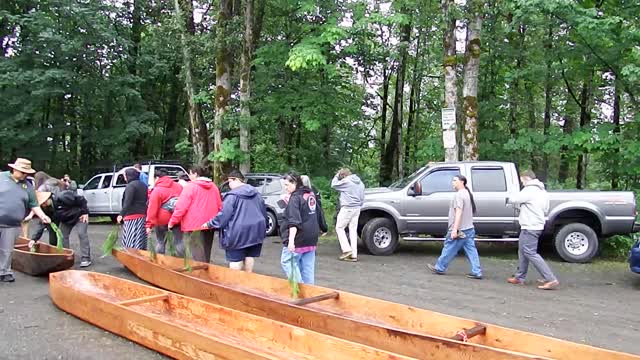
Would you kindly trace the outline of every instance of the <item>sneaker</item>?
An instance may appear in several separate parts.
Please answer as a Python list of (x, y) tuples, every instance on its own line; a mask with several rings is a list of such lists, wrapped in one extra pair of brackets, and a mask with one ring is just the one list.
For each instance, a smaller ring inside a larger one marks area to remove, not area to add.
[(481, 274), (479, 275), (474, 274), (470, 273), (469, 273), (465, 275), (467, 278), (479, 280), (483, 279), (483, 276)]
[(85, 260), (80, 263), (80, 267), (85, 268), (83, 267), (88, 267), (88, 266), (92, 265), (92, 261), (90, 260)]
[(339, 258), (339, 260), (343, 260), (343, 261), (351, 257), (353, 252), (349, 251), (347, 252), (342, 253), (342, 254)]
[(14, 276), (11, 274), (7, 274), (0, 276), (0, 281), (5, 282), (14, 282), (15, 280)]
[(559, 285), (559, 281), (557, 280), (553, 280), (555, 281), (550, 281), (546, 282), (538, 287), (538, 289), (545, 290), (552, 290), (556, 289)]
[(444, 275), (445, 273), (436, 269), (432, 264), (427, 264), (428, 269), (433, 273), (439, 275)]
[(519, 279), (515, 277), (511, 277), (507, 279), (507, 282), (511, 284), (518, 285), (524, 285), (525, 283), (525, 281), (521, 279)]
[(341, 259), (345, 261), (355, 262), (359, 261), (357, 259), (357, 257), (353, 257), (351, 254), (350, 256), (344, 259)]

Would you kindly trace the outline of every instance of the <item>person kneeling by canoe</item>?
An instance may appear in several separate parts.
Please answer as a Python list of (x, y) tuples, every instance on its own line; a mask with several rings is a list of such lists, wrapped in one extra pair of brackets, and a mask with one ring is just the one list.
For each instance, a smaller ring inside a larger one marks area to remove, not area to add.
[(220, 247), (225, 250), (227, 260), (231, 269), (253, 272), (254, 258), (259, 257), (261, 253), (262, 244), (266, 236), (267, 213), (265, 204), (259, 192), (252, 186), (244, 183), (245, 179), (243, 174), (237, 170), (233, 170), (228, 175), (228, 183), (231, 190), (224, 195), (222, 209), (213, 219), (202, 225), (202, 229), (220, 229)]
[[(37, 196), (42, 208), (52, 208), (56, 219), (59, 223), (62, 234), (64, 248), (70, 248), (70, 234), (75, 226), (79, 238), (81, 254), (81, 260), (80, 267), (87, 267), (92, 264), (90, 252), (90, 241), (88, 237), (89, 213), (86, 199), (82, 196), (70, 190), (65, 190), (60, 192), (55, 196), (48, 192), (38, 192)], [(33, 240), (28, 244), (31, 248), (35, 242)]]

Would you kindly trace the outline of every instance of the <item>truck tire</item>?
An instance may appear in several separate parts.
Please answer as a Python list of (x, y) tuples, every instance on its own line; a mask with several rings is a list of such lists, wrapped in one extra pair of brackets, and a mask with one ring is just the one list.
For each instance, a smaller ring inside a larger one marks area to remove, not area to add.
[(399, 244), (398, 236), (394, 222), (387, 218), (373, 218), (367, 222), (362, 231), (362, 240), (369, 253), (373, 255), (381, 255), (383, 256), (390, 255), (395, 252)]
[(275, 214), (271, 211), (267, 211), (267, 217), (266, 236), (276, 236), (277, 234), (278, 229), (277, 218)]
[(597, 254), (599, 246), (599, 241), (596, 233), (590, 226), (580, 223), (571, 223), (561, 227), (555, 235), (554, 243), (556, 251), (563, 260), (573, 263), (584, 263), (588, 262)]

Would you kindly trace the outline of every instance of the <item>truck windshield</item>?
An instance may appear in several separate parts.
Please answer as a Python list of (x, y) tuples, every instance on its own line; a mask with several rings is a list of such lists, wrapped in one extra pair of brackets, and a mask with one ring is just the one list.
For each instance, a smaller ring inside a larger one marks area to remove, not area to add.
[(389, 184), (389, 188), (403, 188), (407, 186), (410, 183), (421, 173), (426, 169), (429, 167), (425, 166), (415, 171), (415, 172), (408, 176), (400, 179), (390, 185)]

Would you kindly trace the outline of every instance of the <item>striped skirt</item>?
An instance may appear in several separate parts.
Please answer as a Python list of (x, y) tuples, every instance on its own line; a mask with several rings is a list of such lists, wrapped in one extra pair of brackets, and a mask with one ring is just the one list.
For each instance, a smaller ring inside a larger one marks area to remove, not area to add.
[(124, 247), (129, 248), (141, 249), (146, 250), (147, 248), (147, 236), (145, 226), (145, 217), (132, 220), (124, 220), (123, 225), (122, 242)]

